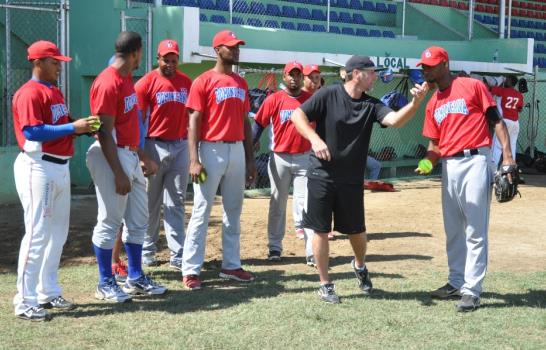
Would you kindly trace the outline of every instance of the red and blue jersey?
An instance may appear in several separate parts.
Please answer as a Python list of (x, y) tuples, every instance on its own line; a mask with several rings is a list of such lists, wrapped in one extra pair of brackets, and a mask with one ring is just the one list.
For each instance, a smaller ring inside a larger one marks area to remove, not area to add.
[(90, 94), (90, 101), (91, 113), (94, 115), (107, 115), (115, 118), (114, 125), (116, 141), (119, 146), (123, 146), (138, 147), (140, 142), (140, 135), (138, 113), (137, 96), (133, 84), (132, 75), (124, 76), (120, 75), (116, 68), (109, 66), (100, 73), (94, 81), (91, 87)]
[(63, 96), (60, 90), (54, 85), (36, 81), (37, 80), (28, 80), (15, 94), (13, 98), (13, 116), (15, 133), (19, 148), (27, 152), (41, 152), (64, 157), (68, 157), (72, 156), (74, 152), (73, 143), (73, 135), (64, 136), (53, 140), (40, 142), (27, 140), (23, 133), (23, 128), (30, 126), (36, 126), (45, 124), (52, 125), (60, 125), (70, 123), (69, 113)]
[(135, 88), (140, 109), (145, 113), (149, 110), (150, 114), (148, 133), (147, 137), (157, 137), (167, 140), (177, 140), (187, 138), (188, 118), (186, 107), (188, 97), (192, 82), (188, 76), (178, 71), (171, 77), (163, 77), (157, 70), (153, 70), (140, 79), (135, 85)]
[(264, 128), (271, 124), (271, 151), (279, 153), (286, 153), (295, 154), (307, 152), (311, 149), (311, 145), (309, 141), (302, 137), (296, 129), (290, 118), (294, 110), (312, 96), (308, 92), (302, 91), (300, 95), (296, 97), (290, 96), (283, 89), (267, 97), (254, 118), (255, 122)]

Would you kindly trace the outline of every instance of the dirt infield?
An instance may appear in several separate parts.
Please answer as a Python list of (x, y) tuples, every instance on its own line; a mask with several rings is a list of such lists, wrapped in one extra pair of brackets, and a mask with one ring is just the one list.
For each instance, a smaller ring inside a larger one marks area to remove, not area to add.
[[(368, 262), (373, 270), (400, 271), (409, 269), (414, 272), (446, 269), (445, 246), (441, 208), (439, 178), (430, 180), (399, 182), (395, 184), (397, 192), (365, 192), (366, 223), (369, 235)], [(493, 200), (491, 212), (489, 266), (490, 271), (544, 271), (546, 267), (546, 233), (544, 220), (546, 216), (546, 175), (526, 175), (526, 184), (521, 186), (522, 197), (508, 203), (500, 204)], [(63, 264), (95, 263), (90, 240), (96, 218), (96, 200), (94, 196), (75, 196), (72, 203), (70, 232), (63, 254)], [(246, 199), (243, 207), (241, 249), (244, 265), (266, 267), (264, 260), (267, 253), (267, 220), (268, 198)], [(0, 272), (15, 271), (19, 245), (23, 232), (22, 211), (20, 205), (0, 206), (0, 233), (3, 243), (0, 247)], [(305, 269), (303, 242), (295, 238), (290, 214), (284, 243), (283, 268)], [(221, 257), (221, 234), (222, 218), (221, 205), (217, 203), (211, 217), (206, 254), (207, 266), (218, 264)], [(346, 256), (350, 255), (350, 247), (345, 237), (338, 234), (331, 245), (332, 266), (347, 262)], [(160, 260), (167, 264), (168, 258), (164, 236), (160, 240)], [(191, 201), (186, 207), (187, 221), (191, 212)], [(291, 208), (290, 200), (287, 208)]]

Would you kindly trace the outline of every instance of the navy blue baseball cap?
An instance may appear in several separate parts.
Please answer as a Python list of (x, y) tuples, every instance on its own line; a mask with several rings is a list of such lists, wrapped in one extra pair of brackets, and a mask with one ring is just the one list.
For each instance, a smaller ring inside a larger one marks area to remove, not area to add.
[(374, 62), (367, 56), (363, 56), (355, 55), (350, 58), (345, 64), (345, 68), (347, 72), (351, 72), (355, 69), (361, 70), (365, 70), (382, 71), (388, 68), (380, 66), (375, 66)]

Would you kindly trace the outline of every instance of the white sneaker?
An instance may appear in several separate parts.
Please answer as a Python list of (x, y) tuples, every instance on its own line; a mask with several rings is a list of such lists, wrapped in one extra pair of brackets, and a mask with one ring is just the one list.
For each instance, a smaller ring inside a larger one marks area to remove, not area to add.
[(133, 280), (127, 279), (125, 283), (122, 288), (125, 293), (133, 295), (143, 294), (148, 295), (159, 295), (164, 294), (167, 290), (167, 288), (163, 286), (158, 284), (149, 277), (143, 274), (137, 280)]
[(114, 277), (111, 277), (102, 287), (101, 285), (97, 286), (95, 293), (95, 298), (109, 302), (116, 303), (120, 303), (129, 302), (132, 300), (131, 296), (127, 294), (118, 286)]

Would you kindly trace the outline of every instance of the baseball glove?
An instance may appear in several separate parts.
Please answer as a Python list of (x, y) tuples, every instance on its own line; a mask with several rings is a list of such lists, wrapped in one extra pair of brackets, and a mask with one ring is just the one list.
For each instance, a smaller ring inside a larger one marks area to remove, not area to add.
[[(497, 201), (501, 203), (511, 201), (517, 194), (521, 195), (518, 190), (518, 185), (520, 181), (519, 170), (517, 165), (504, 165), (495, 173), (494, 182), (494, 186), (495, 194)], [(511, 177), (511, 183), (509, 177), (509, 173)]]

